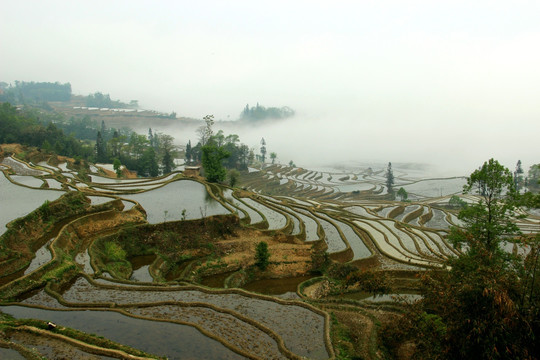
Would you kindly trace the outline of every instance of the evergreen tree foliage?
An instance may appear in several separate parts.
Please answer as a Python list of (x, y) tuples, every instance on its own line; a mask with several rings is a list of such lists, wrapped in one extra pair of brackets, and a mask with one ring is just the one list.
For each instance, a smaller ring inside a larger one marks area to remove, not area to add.
[(256, 248), (256, 252), (255, 259), (256, 260), (255, 264), (259, 269), (264, 270), (266, 269), (269, 264), (269, 260), (270, 254), (268, 250), (268, 245), (266, 242), (262, 241), (257, 244)]
[(261, 149), (260, 147), (261, 159), (261, 160), (264, 165), (267, 150), (266, 149), (266, 143), (264, 138), (262, 138), (261, 141)]
[(394, 195), (393, 184), (394, 186), (394, 177), (393, 173), (392, 166), (391, 162), (389, 162), (387, 167), (386, 176), (386, 182), (387, 190), (388, 194)]
[(58, 82), (53, 83), (49, 82), (25, 82), (15, 81), (15, 86), (11, 86), (6, 88), (3, 94), (0, 94), (0, 102), (6, 102), (22, 104), (33, 104), (51, 101), (70, 101), (72, 93), (71, 84), (69, 83), (62, 84)]
[(96, 161), (102, 163), (103, 163), (107, 162), (106, 143), (103, 138), (102, 135), (101, 131), (97, 131), (96, 146)]
[(187, 164), (191, 164), (192, 156), (192, 151), (191, 140), (189, 140), (187, 146), (186, 144), (185, 156), (185, 160)]
[(240, 120), (247, 121), (261, 121), (267, 119), (283, 119), (294, 116), (295, 112), (294, 110), (286, 106), (281, 108), (271, 107), (267, 108), (262, 106), (257, 103), (257, 105), (250, 108), (248, 103), (240, 115)]

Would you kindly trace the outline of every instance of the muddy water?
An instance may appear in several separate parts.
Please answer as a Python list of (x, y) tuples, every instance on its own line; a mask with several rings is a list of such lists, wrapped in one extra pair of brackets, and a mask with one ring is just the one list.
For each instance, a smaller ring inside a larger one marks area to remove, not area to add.
[(224, 283), (227, 277), (233, 274), (235, 272), (226, 272), (224, 273), (206, 277), (202, 279), (201, 283), (202, 285), (214, 288), (222, 288), (224, 287)]
[(24, 272), (24, 276), (32, 272), (52, 259), (52, 255), (51, 252), (48, 247), (52, 240), (51, 238), (50, 240), (46, 242), (43, 246), (36, 251), (35, 256), (32, 260), (29, 266), (28, 266)]
[(19, 360), (19, 359), (23, 360), (27, 359), (15, 350), (11, 349), (0, 348), (0, 358), (3, 359)]
[(155, 261), (157, 255), (144, 255), (142, 256), (137, 256), (130, 259), (132, 266), (133, 273), (132, 274), (130, 280), (142, 282), (153, 282), (153, 279), (149, 272), (149, 268), (151, 264)]
[(82, 265), (83, 271), (87, 274), (94, 274), (93, 267), (92, 269), (90, 256), (87, 248), (84, 253), (80, 253), (76, 255), (75, 260), (78, 264)]
[(31, 318), (54, 322), (58, 325), (74, 328), (88, 333), (92, 333), (129, 346), (160, 356), (166, 356), (170, 359), (243, 359), (243, 357), (233, 352), (217, 341), (207, 337), (191, 326), (132, 318), (112, 311), (60, 311), (46, 310), (16, 306), (1, 306), (0, 310), (17, 318)]
[(304, 281), (309, 280), (313, 276), (300, 276), (296, 277), (277, 279), (267, 279), (259, 280), (248, 283), (242, 287), (243, 289), (254, 292), (267, 295), (283, 295), (291, 293), (296, 293), (297, 288), (300, 283)]
[(175, 305), (160, 305), (141, 308), (128, 309), (127, 311), (133, 314), (156, 319), (180, 321), (200, 326), (205, 330), (221, 338), (227, 343), (247, 351), (252, 354), (256, 355), (263, 359), (285, 359), (286, 357), (281, 354), (276, 342), (267, 334), (256, 327), (230, 314), (220, 312), (204, 307), (182, 307)]
[(216, 292), (217, 293), (208, 293), (198, 290), (179, 287), (166, 291), (156, 290), (152, 291), (132, 288), (126, 289), (105, 289), (91, 285), (85, 279), (80, 278), (62, 295), (65, 300), (71, 303), (109, 303), (113, 302), (121, 306), (123, 305), (169, 301), (191, 304), (196, 303), (204, 303), (211, 304), (217, 307), (234, 311), (260, 322), (274, 331), (283, 338), (286, 347), (298, 355), (318, 359), (326, 359), (328, 355), (324, 343), (324, 328), (325, 318), (311, 310), (298, 305), (286, 305), (269, 300), (249, 297), (241, 294)]

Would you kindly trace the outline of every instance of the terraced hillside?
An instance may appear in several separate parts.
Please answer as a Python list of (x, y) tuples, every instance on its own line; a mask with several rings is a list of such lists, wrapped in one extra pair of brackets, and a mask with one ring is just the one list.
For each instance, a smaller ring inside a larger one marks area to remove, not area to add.
[[(132, 357), (291, 359), (330, 359), (342, 351), (337, 343), (338, 324), (346, 324), (351, 314), (366, 326), (353, 347), (363, 358), (378, 358), (373, 342), (377, 312), (353, 299), (343, 303), (320, 294), (327, 279), (313, 278), (318, 257), (326, 253), (332, 262), (395, 275), (405, 288), (415, 273), (440, 266), (447, 257), (460, 253), (445, 240), (450, 227), (460, 225), (456, 210), (448, 206), (450, 197), (461, 192), (464, 178), (421, 179), (402, 171), (396, 170), (396, 184), (408, 190), (410, 202), (391, 201), (386, 193), (384, 172), (368, 168), (346, 173), (331, 169), (308, 170), (275, 165), (242, 173), (241, 188), (210, 184), (197, 177), (187, 177), (180, 171), (157, 178), (118, 179), (107, 176), (107, 172), (94, 165), (81, 168), (69, 160), (46, 158), (26, 162), (14, 157), (6, 157), (1, 161), (0, 190), (2, 205), (0, 212), (0, 289), (5, 337), (0, 342), (0, 354), (32, 354), (36, 342), (45, 356), (59, 350), (58, 342), (62, 342), (72, 358), (93, 354), (107, 357)], [(292, 290), (277, 296), (266, 295), (272, 279), (292, 279)], [(256, 267), (255, 247), (261, 240), (268, 244), (270, 255), (268, 269)], [(524, 211), (525, 216), (518, 224), (524, 232), (540, 232), (540, 218)], [(59, 327), (47, 331), (46, 320), (58, 323)], [(508, 252), (528, 250), (508, 244)], [(474, 196), (460, 196), (466, 202), (476, 201)]]

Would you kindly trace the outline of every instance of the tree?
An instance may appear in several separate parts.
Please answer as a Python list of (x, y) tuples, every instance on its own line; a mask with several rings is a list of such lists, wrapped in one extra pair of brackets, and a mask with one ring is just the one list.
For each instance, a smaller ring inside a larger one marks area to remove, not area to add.
[(119, 159), (117, 158), (115, 158), (113, 162), (113, 167), (115, 171), (118, 178), (122, 177), (121, 163)]
[(269, 260), (270, 254), (268, 250), (268, 245), (266, 242), (262, 241), (257, 244), (256, 248), (256, 252), (255, 259), (256, 260), (255, 265), (260, 268), (258, 269), (265, 270), (269, 264)]
[(221, 161), (230, 155), (221, 147), (219, 147), (211, 141), (209, 141), (208, 144), (202, 147), (202, 165), (204, 169), (205, 175), (209, 182), (220, 182), (224, 181), (227, 173)]
[(148, 146), (144, 151), (140, 161), (141, 163), (141, 173), (145, 176), (155, 177), (159, 175), (159, 168), (158, 163), (156, 159), (156, 154), (154, 148)]
[(175, 166), (174, 161), (170, 152), (171, 151), (165, 150), (165, 152), (162, 159), (163, 171), (164, 175), (165, 174), (171, 173)]
[(398, 191), (397, 194), (401, 199), (401, 201), (403, 201), (407, 200), (408, 196), (408, 193), (406, 191), (402, 186)]
[(540, 164), (534, 164), (529, 168), (527, 181), (527, 185), (531, 191), (538, 191), (540, 188)]
[(272, 164), (276, 163), (275, 162), (276, 157), (277, 159), (277, 154), (275, 152), (271, 152), (270, 155), (271, 160), (272, 158)]
[(449, 206), (455, 208), (463, 208), (467, 206), (467, 203), (458, 196), (457, 195), (453, 195), (450, 199), (449, 202)]
[(394, 184), (394, 176), (393, 174), (391, 162), (389, 162), (388, 165), (386, 173), (386, 180), (387, 192), (392, 195), (392, 199), (394, 196), (393, 186)]
[[(492, 158), (470, 175), (464, 188), (465, 193), (473, 192), (479, 196), (478, 203), (470, 204), (461, 210), (459, 216), (463, 223), (463, 228), (452, 228), (449, 239), (454, 245), (461, 247), (462, 252), (458, 257), (449, 257), (443, 269), (432, 271), (423, 276), (422, 300), (412, 307), (411, 313), (402, 319), (410, 325), (406, 331), (417, 345), (418, 354), (425, 358), (524, 359), (538, 358), (540, 350), (535, 339), (539, 334), (538, 288), (531, 279), (537, 271), (530, 266), (538, 260), (513, 255), (504, 251), (500, 245), (506, 241), (515, 240), (520, 232), (513, 221), (516, 217), (515, 210), (516, 193), (512, 173)], [(426, 334), (421, 330), (428, 318), (440, 330), (431, 334), (430, 342), (439, 345), (429, 348), (421, 338), (414, 338), (414, 334)]]
[(103, 138), (102, 135), (101, 131), (98, 131), (97, 135), (96, 144), (95, 149), (96, 147), (96, 161), (102, 163), (107, 162), (106, 147), (106, 143)]
[(191, 142), (189, 139), (187, 146), (186, 144), (185, 156), (185, 160), (187, 164), (189, 164), (191, 163), (192, 155), (192, 151)]
[(201, 144), (201, 146), (205, 146), (208, 141), (213, 135), (213, 131), (212, 127), (214, 123), (214, 119), (213, 121), (214, 116), (212, 115), (206, 115), (203, 119), (205, 122), (207, 124), (202, 126), (197, 129), (197, 133), (199, 136), (199, 141)]
[(232, 169), (228, 172), (229, 184), (232, 188), (233, 187), (237, 184), (240, 174), (236, 169)]
[(260, 150), (262, 162), (264, 165), (266, 153), (266, 143), (264, 139), (265, 138), (262, 138), (260, 144), (261, 142), (261, 146)]
[(158, 157), (160, 160), (163, 169), (163, 173), (169, 173), (173, 171), (176, 166), (174, 162), (174, 159), (176, 155), (175, 147), (173, 142), (174, 138), (169, 135), (161, 133), (157, 133), (153, 135), (154, 143), (154, 148), (156, 149)]
[(469, 251), (474, 251), (484, 249), (490, 252), (498, 251), (502, 238), (518, 234), (519, 230), (514, 221), (516, 219), (515, 208), (516, 191), (511, 172), (495, 160), (491, 159), (480, 168), (471, 174), (464, 188), (464, 193), (472, 192), (479, 195), (479, 202), (471, 205), (463, 209), (458, 216), (463, 222), (465, 231), (454, 228), (450, 236), (451, 241), (458, 246), (464, 243), (469, 246)]
[(241, 144), (239, 149), (239, 153), (240, 169), (243, 170), (247, 169), (249, 164), (249, 160), (250, 152), (249, 147), (245, 144)]
[(523, 180), (523, 174), (524, 172), (522, 168), (521, 160), (518, 160), (514, 173), (514, 183), (517, 191), (519, 191), (520, 187), (522, 186)]

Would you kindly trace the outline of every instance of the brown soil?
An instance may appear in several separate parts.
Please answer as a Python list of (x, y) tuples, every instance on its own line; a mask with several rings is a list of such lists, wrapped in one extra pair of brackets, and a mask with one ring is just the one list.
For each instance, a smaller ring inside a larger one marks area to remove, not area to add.
[(311, 260), (312, 248), (310, 244), (301, 243), (300, 244), (288, 242), (283, 236), (272, 236), (260, 231), (252, 229), (239, 229), (234, 236), (215, 242), (216, 249), (222, 254), (221, 258), (221, 262), (227, 264), (227, 272), (232, 268), (243, 268), (251, 266), (255, 264), (256, 245), (262, 241), (266, 241), (270, 255), (270, 264), (262, 275), (267, 278), (276, 278), (297, 276), (307, 274), (311, 268)]
[(6, 154), (19, 153), (23, 151), (23, 146), (15, 143), (16, 144), (0, 144), (0, 149), (1, 147), (2, 152)]

